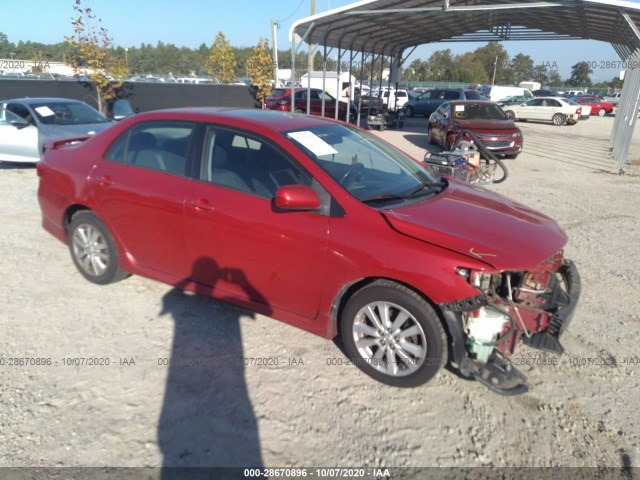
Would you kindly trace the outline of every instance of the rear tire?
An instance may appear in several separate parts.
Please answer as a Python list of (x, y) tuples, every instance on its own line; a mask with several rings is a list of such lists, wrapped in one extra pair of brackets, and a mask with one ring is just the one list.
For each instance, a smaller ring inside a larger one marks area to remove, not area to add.
[(508, 118), (512, 119), (514, 121), (518, 120), (516, 118), (515, 112), (511, 110), (508, 110), (504, 112), (506, 114)]
[(103, 285), (120, 281), (130, 275), (118, 268), (119, 255), (115, 243), (107, 228), (97, 215), (89, 211), (81, 211), (74, 216), (68, 228), (68, 244), (72, 259), (80, 274), (92, 283)]
[(431, 305), (415, 292), (403, 286), (387, 280), (378, 280), (358, 291), (350, 298), (341, 314), (341, 333), (345, 349), (350, 358), (364, 373), (385, 384), (403, 388), (419, 386), (430, 381), (447, 362), (447, 346), (445, 333), (441, 322)]
[(566, 122), (566, 118), (565, 114), (557, 113), (553, 115), (552, 120), (553, 124), (557, 126), (561, 126), (565, 124)]

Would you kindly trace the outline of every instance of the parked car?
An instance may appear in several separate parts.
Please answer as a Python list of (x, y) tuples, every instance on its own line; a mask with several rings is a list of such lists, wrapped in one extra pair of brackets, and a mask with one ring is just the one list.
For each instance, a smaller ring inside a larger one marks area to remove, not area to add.
[(603, 97), (605, 101), (609, 102), (610, 103), (615, 106), (617, 106), (619, 102), (621, 94), (621, 92), (617, 92)]
[(580, 281), (575, 265), (562, 258), (567, 236), (552, 219), (495, 193), (448, 178), (437, 177), (421, 163), (362, 129), (328, 119), (262, 110), (191, 108), (140, 113), (116, 123), (112, 128), (81, 143), (50, 142), (37, 171), (40, 178), (38, 196), (44, 229), (68, 245), (72, 260), (82, 276), (95, 284), (108, 284), (134, 273), (210, 296), (283, 321), (330, 339), (340, 333), (350, 361), (376, 380), (402, 388), (425, 384), (449, 361), (466, 377), (475, 378), (501, 393), (516, 393), (526, 390), (526, 379), (507, 360), (521, 340), (533, 347), (561, 353), (560, 336), (570, 322), (579, 297)]
[(112, 122), (92, 107), (80, 101), (62, 98), (35, 98), (0, 100), (0, 162), (21, 162), (34, 163), (40, 161), (45, 143), (49, 140), (63, 137), (92, 135), (110, 126)]
[(582, 96), (572, 97), (571, 100), (573, 100), (577, 103), (581, 105), (587, 105), (591, 107), (591, 115), (603, 116), (607, 114), (612, 113), (614, 109), (614, 105), (608, 102), (602, 98), (595, 96), (584, 95)]
[(559, 93), (550, 90), (544, 89), (539, 89), (531, 92), (533, 96), (538, 97), (556, 96)]
[(404, 107), (404, 112), (406, 117), (411, 117), (415, 115), (420, 115), (429, 116), (441, 105), (446, 102), (456, 100), (482, 100), (483, 98), (480, 93), (474, 90), (452, 89), (433, 89), (422, 93), (417, 99), (409, 100)]
[[(335, 118), (336, 99), (326, 92), (320, 89), (313, 88), (309, 89), (305, 88), (295, 88), (295, 107), (294, 111), (298, 113), (307, 113), (307, 95), (310, 94), (310, 114), (320, 116), (322, 113), (322, 106), (324, 101), (325, 117)], [(265, 99), (265, 105), (269, 110), (291, 111), (291, 89), (277, 88)], [(340, 101), (339, 106), (338, 118), (344, 121), (347, 121), (347, 103)], [(349, 123), (355, 123), (357, 116), (357, 106), (351, 102), (349, 110)]]
[(515, 120), (527, 120), (550, 121), (555, 125), (560, 126), (566, 124), (574, 124), (583, 119), (588, 119), (590, 114), (590, 107), (587, 105), (580, 105), (571, 100), (558, 97), (537, 97), (521, 105), (511, 105), (505, 108), (505, 113), (511, 118)]
[(498, 106), (513, 105), (518, 105), (526, 102), (532, 99), (532, 97), (526, 96), (511, 96), (497, 102), (496, 102)]
[(509, 158), (515, 159), (521, 152), (523, 147), (523, 137), (521, 131), (496, 103), (487, 101), (454, 101), (443, 104), (430, 116), (427, 131), (430, 143), (439, 145), (447, 150), (451, 150), (453, 143), (461, 130), (468, 130), (476, 134), (483, 142), (487, 148), (495, 153), (502, 154)]

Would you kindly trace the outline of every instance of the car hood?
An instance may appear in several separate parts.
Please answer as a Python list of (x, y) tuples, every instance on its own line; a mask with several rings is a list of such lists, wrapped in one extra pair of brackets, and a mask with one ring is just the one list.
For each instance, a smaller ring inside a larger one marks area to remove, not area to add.
[(83, 124), (71, 125), (40, 125), (39, 128), (40, 132), (48, 139), (60, 138), (76, 136), (92, 135), (102, 131), (114, 124), (116, 122), (108, 122), (106, 123)]
[(489, 131), (496, 131), (498, 130), (511, 131), (515, 132), (517, 129), (513, 121), (497, 120), (460, 120), (456, 119), (455, 124), (460, 128), (478, 131), (486, 130)]
[(381, 211), (393, 228), (401, 233), (457, 252), (488, 264), (498, 270), (531, 270), (562, 249), (566, 243), (566, 235), (554, 220), (527, 207), (495, 193), (450, 179), (448, 188), (437, 196), (414, 205)]

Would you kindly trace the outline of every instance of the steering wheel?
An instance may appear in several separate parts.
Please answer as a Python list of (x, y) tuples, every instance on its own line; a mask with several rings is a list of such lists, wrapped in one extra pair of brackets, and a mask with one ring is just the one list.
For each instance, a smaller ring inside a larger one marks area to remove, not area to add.
[(363, 164), (358, 162), (352, 165), (345, 173), (341, 179), (339, 183), (346, 187), (354, 180), (356, 175), (360, 173), (365, 168)]

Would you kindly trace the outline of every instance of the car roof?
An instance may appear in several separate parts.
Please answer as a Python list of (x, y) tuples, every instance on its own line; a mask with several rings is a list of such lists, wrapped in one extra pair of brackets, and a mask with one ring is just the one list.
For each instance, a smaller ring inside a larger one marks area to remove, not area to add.
[(165, 109), (139, 113), (124, 120), (133, 124), (149, 120), (185, 120), (209, 122), (218, 122), (238, 127), (252, 129), (266, 129), (274, 131), (282, 131), (317, 126), (335, 124), (332, 119), (267, 109), (224, 107), (189, 107), (185, 108)]

